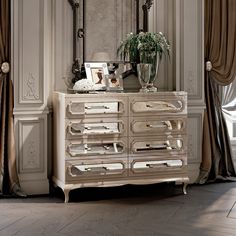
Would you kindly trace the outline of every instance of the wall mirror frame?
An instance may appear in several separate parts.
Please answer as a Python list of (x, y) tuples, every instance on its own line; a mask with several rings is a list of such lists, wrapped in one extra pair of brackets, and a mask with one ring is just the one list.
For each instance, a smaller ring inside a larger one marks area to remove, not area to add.
[[(86, 77), (85, 71), (83, 66), (85, 61), (89, 61), (92, 59), (86, 54), (89, 54), (88, 49), (86, 46), (89, 45), (89, 35), (90, 33), (88, 27), (88, 19), (90, 16), (89, 12), (88, 0), (67, 0), (71, 7), (73, 14), (73, 59), (72, 72), (74, 75), (74, 82), (82, 78)], [(141, 31), (148, 32), (148, 13), (153, 4), (153, 0), (130, 0), (130, 7), (132, 12), (130, 12), (132, 16), (130, 24), (131, 24), (133, 29), (137, 34)], [(125, 34), (123, 32), (123, 35), (119, 35), (119, 42), (124, 38)], [(101, 37), (106, 37), (106, 33), (101, 30)], [(117, 48), (117, 41), (113, 48), (113, 53)], [(119, 0), (113, 0), (116, 1), (117, 8), (119, 7), (118, 4), (120, 4)], [(118, 60), (114, 56), (110, 61)], [(126, 29), (126, 34), (133, 31)], [(124, 8), (123, 4), (121, 8)], [(121, 12), (123, 18), (123, 12)], [(100, 29), (96, 30), (99, 31)], [(91, 0), (89, 1), (95, 1)]]

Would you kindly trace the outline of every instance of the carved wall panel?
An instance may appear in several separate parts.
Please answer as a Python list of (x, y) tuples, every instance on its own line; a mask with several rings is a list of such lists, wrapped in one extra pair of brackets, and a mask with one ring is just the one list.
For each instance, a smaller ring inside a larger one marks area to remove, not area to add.
[(45, 137), (43, 126), (46, 124), (43, 124), (43, 120), (39, 118), (29, 120), (25, 119), (20, 119), (19, 122), (19, 134), (20, 140), (19, 147), (20, 151), (19, 160), (19, 164), (18, 168), (20, 174), (25, 173), (42, 172), (43, 170), (44, 164), (44, 160), (39, 157), (42, 156), (42, 151), (43, 153), (45, 148), (44, 145), (44, 135)]
[(181, 33), (177, 35), (180, 37), (180, 69), (180, 78), (184, 78), (180, 82), (181, 88), (189, 93), (189, 104), (199, 104), (204, 105), (204, 85), (203, 81), (204, 73), (204, 44), (203, 46), (204, 38), (203, 30), (204, 18), (204, 1), (192, 0), (180, 0), (179, 3), (180, 6), (177, 9), (177, 18), (179, 15), (180, 32)]
[(27, 194), (37, 194), (48, 193), (49, 189), (49, 185), (47, 171), (47, 122), (49, 94), (51, 86), (52, 70), (52, 34), (51, 1), (45, 0), (11, 0), (11, 15), (12, 25), (11, 29), (12, 51), (12, 71), (11, 75), (14, 83), (14, 112), (15, 128), (16, 150), (17, 164), (20, 182), (23, 189)]
[(48, 179), (47, 172), (48, 153), (47, 146), (47, 113), (42, 114), (38, 115), (28, 115), (23, 113), (19, 114), (15, 117), (16, 150), (17, 160), (17, 166), (20, 182), (23, 189), (27, 194), (37, 194), (48, 193), (49, 189)]
[(20, 0), (14, 2), (13, 9), (14, 9), (13, 22), (14, 32), (13, 36), (14, 48), (14, 73), (13, 78), (18, 78), (15, 79), (17, 99), (16, 99), (16, 105), (22, 106), (25, 104), (33, 104), (34, 107), (37, 103), (39, 108), (44, 102), (44, 33), (44, 28), (42, 27), (44, 23), (44, 1), (32, 0)]
[(191, 163), (200, 163), (202, 154), (201, 152), (202, 140), (202, 127), (203, 115), (203, 111), (199, 110), (195, 110), (189, 109), (191, 110), (188, 110), (188, 135), (188, 162)]

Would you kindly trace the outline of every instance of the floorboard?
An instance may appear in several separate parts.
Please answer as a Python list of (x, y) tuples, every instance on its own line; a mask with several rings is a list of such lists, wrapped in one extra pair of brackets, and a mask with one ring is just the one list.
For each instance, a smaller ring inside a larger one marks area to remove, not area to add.
[(154, 236), (229, 236), (236, 236), (236, 183), (231, 182), (227, 183), (218, 183), (200, 186), (196, 185), (188, 186), (188, 195), (183, 195), (181, 187), (170, 184), (158, 184), (143, 186), (127, 186), (112, 188), (88, 188), (75, 190), (70, 193), (70, 202), (65, 205), (63, 193), (58, 189), (54, 192), (54, 195), (44, 196), (29, 196), (23, 199), (19, 198), (0, 198), (0, 236), (39, 236), (43, 235), (58, 236)]

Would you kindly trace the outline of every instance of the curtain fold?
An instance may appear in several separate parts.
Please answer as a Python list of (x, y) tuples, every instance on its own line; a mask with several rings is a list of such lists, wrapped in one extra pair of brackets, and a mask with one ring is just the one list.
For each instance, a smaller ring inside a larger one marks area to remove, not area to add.
[(0, 67), (1, 65), (0, 72), (0, 192), (5, 195), (12, 194), (19, 196), (25, 196), (25, 194), (21, 191), (18, 177), (16, 167), (16, 156), (15, 151), (14, 132), (13, 109), (13, 86), (12, 82), (10, 78), (9, 70), (10, 60), (10, 0), (1, 0), (0, 3)]
[(218, 179), (231, 180), (236, 180), (236, 176), (232, 159), (232, 154), (230, 141), (219, 97), (219, 86), (225, 86), (231, 84), (236, 75), (236, 0), (205, 0), (205, 61), (212, 66), (205, 71), (205, 94), (206, 108), (203, 127), (203, 133), (202, 160), (200, 174), (197, 183), (211, 182)]

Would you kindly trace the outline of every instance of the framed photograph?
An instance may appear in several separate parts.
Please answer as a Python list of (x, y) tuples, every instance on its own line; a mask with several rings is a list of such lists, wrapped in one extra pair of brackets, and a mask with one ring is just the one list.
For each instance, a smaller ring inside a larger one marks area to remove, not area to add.
[(123, 90), (123, 81), (122, 76), (115, 76), (114, 74), (110, 74), (112, 75), (106, 76), (107, 84), (107, 90), (109, 91), (113, 90), (111, 91), (118, 91)]
[(123, 73), (125, 72), (124, 63), (116, 62), (112, 62), (114, 63), (109, 63), (108, 66), (109, 75), (107, 77), (106, 75), (107, 86), (107, 90), (111, 90), (116, 91), (116, 90), (118, 91), (123, 90)]
[(86, 64), (85, 62), (85, 67), (87, 78), (87, 79), (91, 80), (96, 86), (98, 91), (99, 90), (106, 90), (107, 83), (106, 82), (106, 77), (109, 73), (108, 70), (107, 63), (103, 62), (90, 62), (92, 63), (87, 62)]

